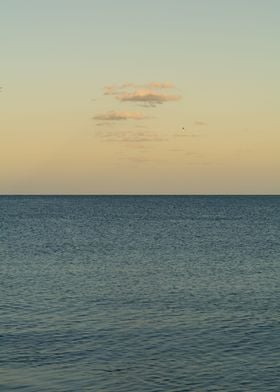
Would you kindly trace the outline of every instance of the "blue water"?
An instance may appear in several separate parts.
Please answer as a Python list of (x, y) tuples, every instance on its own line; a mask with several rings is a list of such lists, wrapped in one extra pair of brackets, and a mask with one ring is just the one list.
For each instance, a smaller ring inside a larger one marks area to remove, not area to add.
[(211, 196), (167, 197), (99, 196), (94, 197), (48, 196), (43, 197), (1, 196), (0, 202), (0, 391), (96, 391), (100, 392), (139, 391), (280, 391), (280, 197), (233, 197)]

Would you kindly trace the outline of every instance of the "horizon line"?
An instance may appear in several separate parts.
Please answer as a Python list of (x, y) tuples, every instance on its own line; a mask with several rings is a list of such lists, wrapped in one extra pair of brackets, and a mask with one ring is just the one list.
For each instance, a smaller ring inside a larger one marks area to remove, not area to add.
[(240, 193), (227, 193), (229, 194), (221, 193), (192, 193), (188, 194), (182, 193), (178, 193), (174, 194), (170, 193), (150, 193), (152, 194), (147, 193), (143, 194), (137, 193), (107, 193), (109, 194), (103, 193), (58, 193), (16, 193), (12, 194), (11, 192), (6, 194), (0, 194), (0, 197), (14, 197), (18, 196), (27, 197), (53, 197), (51, 196), (58, 197), (80, 197), (78, 196), (85, 197), (112, 197), (117, 196), (122, 197), (120, 196), (129, 197), (127, 196), (136, 197), (148, 197), (155, 196), (153, 197), (169, 196), (173, 197), (177, 196), (179, 197), (208, 196), (206, 197), (213, 196), (229, 197), (236, 196), (245, 197), (264, 196), (280, 196), (280, 194), (268, 193), (248, 193), (244, 194)]

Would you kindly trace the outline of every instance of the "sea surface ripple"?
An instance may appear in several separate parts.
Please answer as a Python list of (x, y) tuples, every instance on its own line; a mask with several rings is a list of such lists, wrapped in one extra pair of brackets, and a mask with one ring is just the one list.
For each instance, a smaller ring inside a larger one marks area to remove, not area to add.
[(30, 392), (95, 391), (101, 392), (214, 391), (280, 391), (280, 197), (271, 196), (0, 196), (0, 391), (18, 390)]

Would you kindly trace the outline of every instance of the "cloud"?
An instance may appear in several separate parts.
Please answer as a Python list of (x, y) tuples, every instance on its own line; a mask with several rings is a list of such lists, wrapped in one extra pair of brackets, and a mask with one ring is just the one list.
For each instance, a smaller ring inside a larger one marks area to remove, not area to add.
[(117, 121), (130, 119), (137, 120), (142, 120), (146, 118), (142, 113), (138, 112), (122, 112), (110, 111), (110, 112), (99, 114), (93, 117), (93, 119), (103, 121)]
[(181, 97), (177, 95), (171, 95), (165, 94), (152, 90), (141, 89), (133, 92), (127, 92), (120, 94), (116, 95), (116, 99), (117, 99), (122, 102), (137, 102), (149, 104), (150, 106), (154, 106), (159, 104), (163, 104), (164, 102), (173, 101), (177, 101), (181, 99)]
[(104, 87), (104, 95), (113, 95), (117, 94), (120, 88), (118, 85), (109, 85)]
[(130, 89), (148, 88), (159, 89), (174, 89), (175, 87), (174, 83), (168, 82), (157, 82), (153, 81), (145, 84), (139, 84), (128, 82), (121, 84), (114, 84), (108, 85), (104, 87), (105, 92), (103, 93), (106, 95), (113, 95), (120, 91)]
[(122, 102), (133, 102), (140, 103), (151, 106), (155, 106), (167, 102), (180, 100), (182, 96), (171, 94), (166, 94), (161, 91), (164, 89), (174, 89), (175, 85), (169, 82), (152, 82), (141, 85), (132, 83), (117, 84), (109, 85), (104, 87), (104, 95), (109, 95), (113, 96), (118, 100)]
[(132, 143), (160, 142), (168, 140), (167, 139), (160, 136), (155, 132), (149, 131), (120, 131), (114, 130), (116, 131), (108, 130), (101, 130), (101, 129), (95, 133), (97, 136), (105, 141), (111, 142)]
[(176, 138), (189, 137), (190, 139), (190, 137), (192, 138), (199, 137), (201, 136), (197, 134), (183, 133), (176, 133), (178, 134), (174, 134), (175, 139)]
[(96, 126), (101, 127), (106, 127), (106, 128), (115, 126), (115, 123), (107, 121), (104, 122), (96, 123)]
[(195, 121), (195, 125), (202, 126), (208, 125), (207, 124), (207, 123), (203, 121)]
[(136, 164), (136, 165), (140, 164), (144, 164), (147, 163), (155, 165), (160, 164), (163, 162), (166, 162), (166, 159), (161, 159), (155, 158), (155, 159), (147, 157), (148, 156), (143, 155), (133, 156), (125, 155), (120, 157), (119, 156), (119, 161), (128, 161), (132, 163), (130, 164)]
[(135, 163), (139, 163), (154, 162), (154, 160), (143, 157), (136, 157), (126, 156), (124, 157), (120, 157), (119, 160), (124, 160), (129, 161)]
[(147, 146), (148, 145), (137, 143), (131, 143), (129, 146), (130, 148), (140, 150), (146, 150), (148, 149)]
[(175, 85), (173, 83), (167, 82), (152, 82), (148, 84), (149, 87), (154, 88), (164, 89), (164, 88), (168, 89), (171, 88), (175, 88)]

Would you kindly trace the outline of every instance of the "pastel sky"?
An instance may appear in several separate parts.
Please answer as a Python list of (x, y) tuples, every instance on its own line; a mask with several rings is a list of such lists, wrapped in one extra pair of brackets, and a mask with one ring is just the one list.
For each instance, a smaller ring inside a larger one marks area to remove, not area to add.
[(1, 0), (0, 8), (0, 194), (280, 194), (280, 112), (280, 44), (280, 0)]

